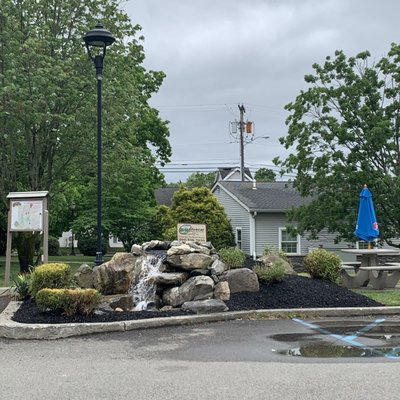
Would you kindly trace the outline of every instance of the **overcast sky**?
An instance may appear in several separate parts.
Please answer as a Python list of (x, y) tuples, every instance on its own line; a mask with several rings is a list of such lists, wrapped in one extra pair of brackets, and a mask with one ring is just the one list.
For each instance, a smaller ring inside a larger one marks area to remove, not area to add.
[(399, 42), (400, 1), (395, 0), (132, 0), (121, 2), (121, 7), (128, 13), (133, 23), (141, 25), (146, 55), (145, 68), (164, 71), (167, 76), (159, 92), (151, 101), (151, 105), (159, 110), (162, 118), (170, 121), (170, 141), (173, 152), (169, 169), (165, 174), (168, 182), (187, 179), (190, 164), (207, 173), (212, 167), (239, 165), (240, 159), (239, 143), (230, 135), (229, 122), (239, 120), (238, 104), (243, 104), (246, 110), (245, 120), (254, 121), (255, 137), (270, 136), (268, 140), (261, 138), (245, 146), (245, 164), (254, 171), (261, 167), (273, 168), (271, 159), (286, 154), (278, 139), (287, 133), (285, 120), (288, 115), (283, 106), (295, 99), (300, 90), (306, 88), (303, 77), (311, 72), (313, 63), (323, 63), (325, 58), (339, 48), (349, 56), (368, 49), (377, 60), (387, 53), (392, 42)]

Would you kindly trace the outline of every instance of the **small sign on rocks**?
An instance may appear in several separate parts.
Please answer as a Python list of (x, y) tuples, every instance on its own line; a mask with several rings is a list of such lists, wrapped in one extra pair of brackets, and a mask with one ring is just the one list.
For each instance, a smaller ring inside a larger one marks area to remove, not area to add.
[(179, 241), (186, 241), (203, 242), (207, 242), (207, 228), (206, 224), (179, 223), (177, 225), (177, 237)]

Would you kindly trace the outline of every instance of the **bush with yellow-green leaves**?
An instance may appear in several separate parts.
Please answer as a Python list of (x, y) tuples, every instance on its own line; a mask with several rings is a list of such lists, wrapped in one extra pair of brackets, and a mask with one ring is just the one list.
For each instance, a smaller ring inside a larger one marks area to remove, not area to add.
[(60, 263), (47, 263), (39, 266), (35, 268), (31, 274), (30, 291), (32, 297), (35, 298), (37, 293), (42, 289), (47, 288), (51, 289), (54, 288), (68, 288), (71, 283), (71, 269), (68, 264)]
[(340, 257), (336, 254), (328, 251), (324, 249), (315, 249), (304, 258), (304, 266), (306, 270), (312, 278), (317, 278), (329, 280), (334, 282), (338, 280), (340, 272), (341, 261)]
[(100, 293), (94, 289), (41, 289), (36, 295), (36, 304), (41, 311), (47, 311), (65, 314), (67, 316), (71, 316), (76, 314), (89, 315), (99, 305), (101, 298)]

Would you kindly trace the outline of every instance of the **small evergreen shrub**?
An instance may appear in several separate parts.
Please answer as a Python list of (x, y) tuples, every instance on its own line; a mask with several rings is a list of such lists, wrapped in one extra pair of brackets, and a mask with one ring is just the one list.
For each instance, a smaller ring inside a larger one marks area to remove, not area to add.
[(57, 238), (50, 236), (49, 235), (48, 242), (48, 255), (53, 256), (57, 256), (61, 255), (60, 250), (59, 240)]
[(304, 259), (304, 266), (306, 270), (312, 278), (316, 278), (325, 279), (334, 282), (338, 280), (340, 272), (341, 260), (339, 256), (334, 253), (328, 251), (324, 249), (316, 249), (307, 255)]
[(30, 291), (31, 295), (35, 298), (37, 293), (42, 289), (47, 288), (66, 288), (70, 286), (71, 278), (71, 269), (69, 265), (61, 263), (49, 263), (38, 266), (34, 269), (31, 275), (31, 280)]
[(263, 252), (263, 255), (267, 255), (272, 253), (276, 253), (276, 250), (269, 245), (267, 245), (269, 244), (265, 245)]
[(265, 264), (261, 264), (254, 266), (253, 270), (256, 274), (260, 282), (265, 282), (271, 284), (282, 281), (284, 277), (285, 273), (285, 268), (281, 260), (278, 260), (273, 263), (271, 267), (266, 266)]
[(94, 289), (41, 289), (36, 296), (36, 304), (41, 311), (47, 311), (59, 313), (61, 312), (67, 316), (72, 316), (77, 314), (88, 315), (99, 305), (101, 298), (100, 293)]
[(37, 306), (41, 311), (60, 312), (63, 310), (63, 303), (64, 293), (63, 293), (65, 289), (49, 289), (45, 288), (38, 291), (35, 297), (35, 301)]
[(245, 253), (240, 249), (235, 247), (230, 247), (228, 248), (223, 248), (219, 250), (219, 254), (220, 260), (226, 264), (228, 268), (228, 269), (235, 268), (241, 268), (244, 264), (246, 257)]
[(290, 264), (291, 264), (290, 260), (287, 255), (283, 250), (278, 250), (268, 245), (265, 245), (263, 253), (263, 255), (276, 255), (282, 259)]
[(12, 286), (17, 294), (18, 299), (23, 300), (29, 297), (30, 295), (31, 276), (29, 272), (24, 274), (19, 274), (16, 276), (12, 278)]
[(64, 302), (63, 309), (65, 314), (69, 316), (77, 314), (88, 315), (92, 313), (95, 308), (99, 305), (101, 300), (101, 296), (99, 292), (95, 289), (66, 289), (64, 292)]

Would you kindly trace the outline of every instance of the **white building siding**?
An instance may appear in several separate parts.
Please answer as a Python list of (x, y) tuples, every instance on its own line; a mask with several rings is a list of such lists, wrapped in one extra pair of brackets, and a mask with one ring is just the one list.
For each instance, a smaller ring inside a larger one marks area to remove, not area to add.
[(250, 254), (250, 241), (249, 214), (246, 209), (242, 206), (229, 195), (222, 189), (216, 188), (214, 194), (222, 205), (224, 206), (226, 214), (230, 220), (234, 234), (237, 227), (242, 228), (242, 249), (245, 253)]
[[(287, 219), (285, 213), (258, 213), (256, 217), (256, 254), (261, 255), (267, 245), (270, 249), (279, 250), (279, 228), (283, 228), (290, 224)], [(303, 235), (300, 240), (300, 254), (308, 254), (310, 250), (321, 247), (331, 251), (339, 251), (340, 249), (347, 248), (350, 243), (344, 242), (335, 243), (336, 234), (324, 230), (318, 235), (318, 239), (314, 240), (307, 240), (307, 234)]]
[(304, 237), (302, 239), (302, 251), (306, 254), (311, 250), (315, 248), (322, 247), (327, 250), (332, 251), (337, 251), (341, 249), (346, 248), (350, 245), (350, 242), (343, 242), (335, 243), (335, 239), (337, 234), (333, 233), (329, 233), (327, 229), (323, 229), (318, 235), (318, 239), (312, 240), (307, 240), (307, 234), (304, 234)]
[(283, 227), (287, 224), (287, 220), (284, 213), (257, 213), (255, 220), (255, 240), (256, 244), (255, 248), (257, 256), (262, 255), (266, 247), (272, 250), (279, 250), (279, 227)]

